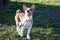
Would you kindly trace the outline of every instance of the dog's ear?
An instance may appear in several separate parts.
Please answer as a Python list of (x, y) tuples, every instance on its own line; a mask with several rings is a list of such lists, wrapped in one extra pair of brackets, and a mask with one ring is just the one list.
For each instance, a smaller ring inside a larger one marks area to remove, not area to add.
[(23, 9), (24, 11), (27, 10), (26, 4), (25, 6), (23, 3)]
[(35, 9), (35, 5), (34, 4), (31, 6), (31, 10), (34, 10)]

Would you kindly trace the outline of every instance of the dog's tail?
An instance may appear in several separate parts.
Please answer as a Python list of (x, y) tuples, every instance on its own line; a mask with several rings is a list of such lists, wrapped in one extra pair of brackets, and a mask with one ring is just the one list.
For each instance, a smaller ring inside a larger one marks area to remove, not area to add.
[(16, 13), (18, 13), (18, 12), (21, 13), (21, 10), (19, 9), (15, 11), (17, 12)]

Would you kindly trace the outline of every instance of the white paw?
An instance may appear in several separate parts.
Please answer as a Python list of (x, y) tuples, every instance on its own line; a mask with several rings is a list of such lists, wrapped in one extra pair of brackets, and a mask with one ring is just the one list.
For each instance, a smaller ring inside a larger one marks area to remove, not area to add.
[(20, 37), (23, 37), (23, 34), (19, 33)]
[(22, 37), (23, 37), (23, 35), (19, 35)]
[(30, 36), (27, 36), (27, 39), (30, 39)]

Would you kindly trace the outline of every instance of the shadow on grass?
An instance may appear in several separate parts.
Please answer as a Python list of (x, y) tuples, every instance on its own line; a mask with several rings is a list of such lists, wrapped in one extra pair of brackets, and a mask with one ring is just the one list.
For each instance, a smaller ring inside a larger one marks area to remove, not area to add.
[[(34, 25), (32, 26), (36, 26), (47, 27), (55, 27), (60, 28), (60, 6), (47, 5), (39, 4), (35, 3), (36, 8), (35, 9), (34, 13), (33, 14)], [(24, 4), (28, 6), (29, 7), (31, 7), (32, 3), (19, 2), (10, 2), (9, 5), (6, 5), (10, 8), (8, 10), (4, 11), (0, 11), (1, 15), (0, 13), (0, 24), (7, 24), (8, 26), (11, 25), (15, 25), (14, 16), (15, 16), (15, 12), (18, 8), (19, 9), (23, 12), (22, 4), (23, 5)]]

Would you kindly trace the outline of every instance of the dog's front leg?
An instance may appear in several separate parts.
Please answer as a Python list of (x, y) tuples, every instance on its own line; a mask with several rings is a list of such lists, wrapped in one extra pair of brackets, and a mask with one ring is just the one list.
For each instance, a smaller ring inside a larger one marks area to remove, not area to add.
[(31, 24), (28, 28), (27, 37), (27, 39), (30, 39), (30, 34), (32, 26)]

